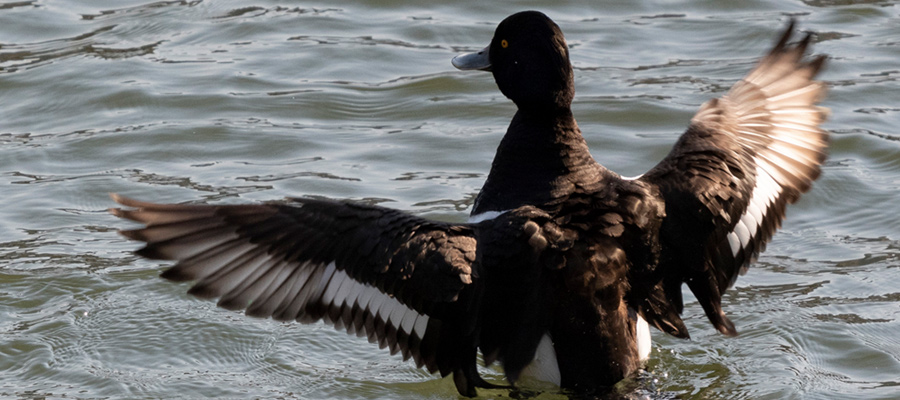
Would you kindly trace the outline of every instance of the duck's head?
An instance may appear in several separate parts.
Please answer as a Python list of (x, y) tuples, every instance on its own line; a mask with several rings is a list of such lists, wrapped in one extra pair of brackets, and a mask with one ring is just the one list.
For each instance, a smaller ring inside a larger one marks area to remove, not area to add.
[(516, 103), (520, 109), (543, 111), (561, 107), (568, 110), (574, 94), (573, 75), (566, 43), (563, 34), (558, 26), (544, 14), (536, 11), (524, 11), (509, 16), (498, 25), (491, 42), (487, 47), (476, 53), (465, 54), (455, 57), (451, 63), (460, 70), (482, 70), (491, 71), (501, 92)]

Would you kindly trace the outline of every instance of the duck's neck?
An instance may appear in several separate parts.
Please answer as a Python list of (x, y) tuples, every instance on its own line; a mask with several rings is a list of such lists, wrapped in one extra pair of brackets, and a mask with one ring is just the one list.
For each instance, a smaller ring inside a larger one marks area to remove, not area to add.
[(594, 184), (607, 173), (593, 158), (569, 108), (565, 107), (551, 111), (532, 112), (522, 108), (517, 112), (499, 146), (489, 175), (472, 211), (473, 215), (491, 211), (503, 211), (526, 205), (540, 206), (566, 196), (581, 187)]

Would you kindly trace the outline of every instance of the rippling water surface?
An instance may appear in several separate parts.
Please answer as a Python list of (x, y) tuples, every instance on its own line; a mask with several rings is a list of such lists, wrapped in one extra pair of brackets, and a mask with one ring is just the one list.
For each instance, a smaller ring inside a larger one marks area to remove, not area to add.
[[(145, 261), (129, 254), (135, 247), (114, 232), (128, 225), (106, 213), (109, 191), (158, 202), (235, 203), (311, 195), (379, 203), (437, 219), (464, 221), (515, 108), (497, 90), (489, 74), (453, 70), (448, 60), (459, 52), (479, 49), (489, 41), (496, 23), (515, 11), (536, 7), (556, 20), (567, 35), (577, 76), (574, 111), (597, 160), (625, 175), (640, 174), (665, 155), (701, 102), (723, 93), (768, 49), (791, 16), (804, 31), (816, 32), (815, 51), (831, 55), (823, 77), (830, 85), (832, 149), (821, 179), (801, 202), (789, 209), (787, 221), (764, 255), (725, 297), (725, 308), (743, 334), (735, 339), (715, 334), (696, 302), (689, 302), (685, 315), (694, 340), (681, 342), (654, 331), (654, 349), (645, 374), (622, 390), (633, 397), (703, 399), (900, 399), (900, 3), (842, 0), (703, 2), (680, 1), (558, 2), (319, 2), (208, 0), (186, 1), (23, 1), (0, 3), (0, 377), (0, 398), (224, 397), (247, 398), (458, 398), (452, 382), (434, 377), (360, 339), (317, 325), (286, 324), (248, 318), (185, 295), (186, 287), (156, 278), (165, 263)], [(487, 377), (500, 381), (500, 371), (487, 368)], [(505, 397), (507, 392), (483, 391), (485, 397)]]

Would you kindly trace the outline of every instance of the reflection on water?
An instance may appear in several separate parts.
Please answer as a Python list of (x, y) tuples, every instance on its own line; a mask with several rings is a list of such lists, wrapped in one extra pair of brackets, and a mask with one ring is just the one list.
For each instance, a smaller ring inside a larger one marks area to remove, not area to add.
[[(448, 60), (459, 52), (476, 50), (488, 42), (495, 24), (514, 10), (492, 3), (333, 2), (326, 5), (286, 5), (267, 2), (130, 0), (110, 5), (29, 1), (0, 3), (0, 179), (4, 203), (0, 210), (0, 397), (458, 398), (452, 383), (431, 376), (365, 342), (322, 325), (305, 326), (246, 318), (184, 295), (186, 288), (156, 278), (163, 265), (131, 256), (134, 246), (114, 234), (123, 224), (107, 214), (109, 191), (161, 202), (239, 203), (308, 195), (376, 203), (443, 220), (464, 221), (514, 108), (497, 90), (489, 75), (454, 71)], [(766, 1), (733, 3), (643, 2), (532, 4), (558, 21), (569, 39), (576, 76), (575, 113), (597, 160), (624, 175), (639, 175), (665, 155), (700, 103), (727, 90), (771, 44), (789, 16), (798, 19), (800, 29), (817, 33), (815, 51), (831, 55), (824, 78), (832, 87), (825, 105), (831, 108), (832, 148), (822, 177), (800, 203), (789, 209), (786, 224), (760, 259), (725, 297), (725, 309), (742, 334), (734, 339), (714, 333), (696, 303), (689, 301), (685, 319), (694, 339), (685, 342), (654, 333), (654, 350), (646, 372), (621, 386), (629, 398), (834, 398), (894, 399), (900, 392), (900, 295), (894, 282), (900, 282), (900, 143), (899, 26), (896, 1), (809, 1), (794, 4)], [(490, 381), (503, 382), (498, 368), (481, 371)], [(485, 397), (507, 396), (506, 391), (483, 391)], [(537, 398), (562, 398), (547, 392)]]

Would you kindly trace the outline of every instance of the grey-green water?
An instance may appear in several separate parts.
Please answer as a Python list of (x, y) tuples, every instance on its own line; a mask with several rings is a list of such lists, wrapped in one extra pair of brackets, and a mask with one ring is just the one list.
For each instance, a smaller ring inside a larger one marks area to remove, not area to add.
[[(457, 53), (486, 45), (497, 22), (517, 10), (540, 9), (556, 20), (567, 35), (576, 72), (575, 113), (597, 160), (624, 175), (638, 175), (662, 158), (701, 102), (723, 93), (770, 46), (791, 15), (802, 29), (818, 33), (814, 51), (832, 56), (823, 79), (830, 83), (832, 150), (821, 179), (800, 203), (789, 209), (787, 222), (764, 254), (726, 297), (724, 306), (742, 333), (737, 339), (715, 334), (695, 302), (689, 302), (685, 316), (694, 340), (680, 341), (654, 332), (654, 349), (643, 380), (633, 384), (633, 397), (704, 399), (900, 399), (900, 3), (893, 1), (800, 0), (796, 1), (444, 2), (359, 1), (279, 2), (271, 0), (117, 1), (24, 0), (0, 5), (0, 398), (457, 398), (452, 382), (432, 376), (362, 340), (319, 325), (284, 324), (248, 318), (185, 295), (186, 287), (156, 278), (165, 263), (141, 260), (128, 253), (136, 247), (114, 233), (128, 224), (107, 215), (108, 191), (160, 202), (237, 203), (308, 194), (375, 202), (434, 218), (464, 220), (514, 109), (485, 73), (455, 71), (448, 60)], [(505, 397), (506, 391), (486, 391), (484, 397)], [(501, 380), (498, 370), (487, 369), (489, 379)]]

